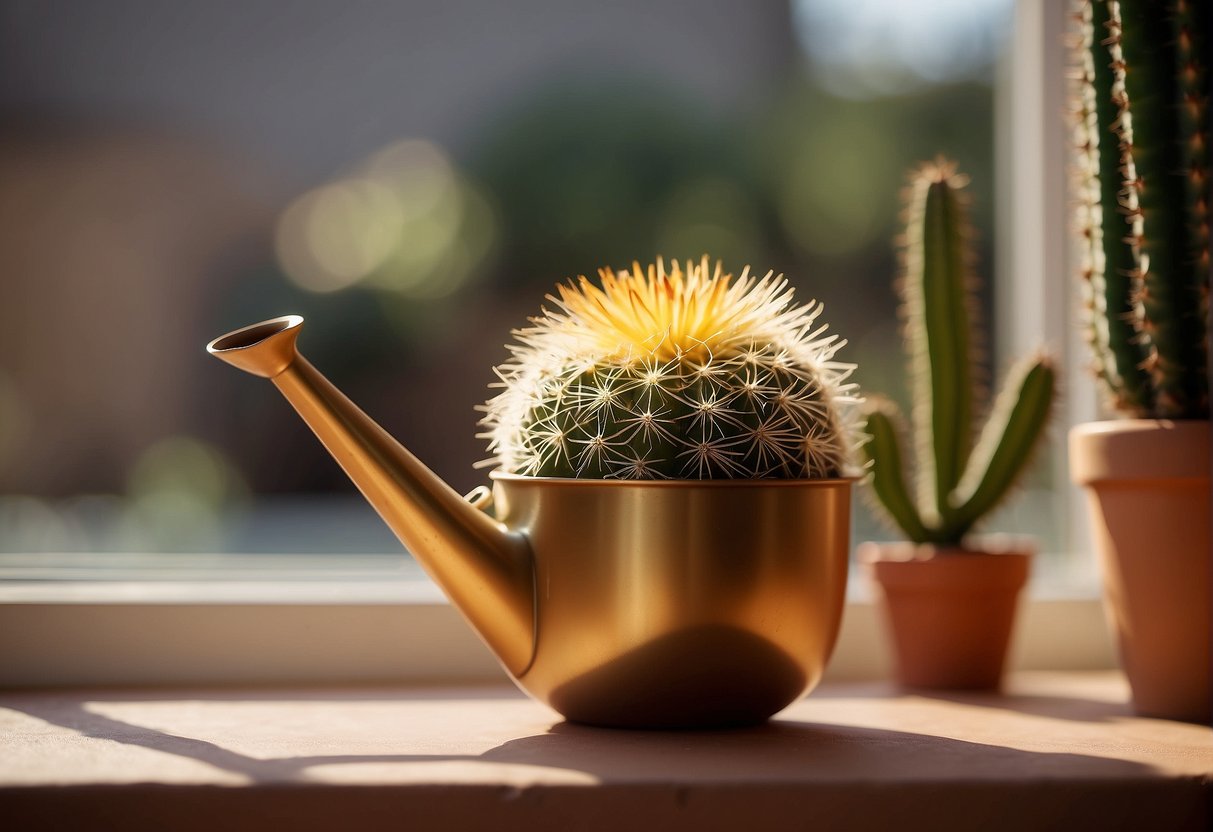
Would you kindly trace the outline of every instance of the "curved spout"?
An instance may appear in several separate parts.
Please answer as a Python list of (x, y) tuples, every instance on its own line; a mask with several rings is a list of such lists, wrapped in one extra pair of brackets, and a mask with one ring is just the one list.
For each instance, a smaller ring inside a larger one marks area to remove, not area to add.
[(296, 350), (296, 341), (303, 319), (298, 316), (285, 316), (240, 329), (214, 340), (206, 347), (209, 353), (247, 372), (270, 379), (297, 411), (373, 506), (514, 676), (520, 676), (529, 668), (534, 652), (534, 579), (530, 548), (522, 534), (509, 531), (464, 500), (339, 391)]

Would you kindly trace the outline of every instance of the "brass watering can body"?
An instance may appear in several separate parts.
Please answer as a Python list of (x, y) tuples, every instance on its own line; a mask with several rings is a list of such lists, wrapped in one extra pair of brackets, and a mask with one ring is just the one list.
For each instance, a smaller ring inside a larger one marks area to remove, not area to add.
[(207, 351), (232, 364), (274, 382), (402, 541), (525, 690), (574, 722), (625, 727), (702, 727), (759, 723), (817, 684), (836, 638), (846, 592), (851, 480), (738, 480), (640, 481), (539, 478), (493, 473), (493, 517), (486, 513), (487, 494), (470, 502), (452, 490), (330, 384), (294, 347), (302, 318), (288, 316), (241, 329), (213, 341)]

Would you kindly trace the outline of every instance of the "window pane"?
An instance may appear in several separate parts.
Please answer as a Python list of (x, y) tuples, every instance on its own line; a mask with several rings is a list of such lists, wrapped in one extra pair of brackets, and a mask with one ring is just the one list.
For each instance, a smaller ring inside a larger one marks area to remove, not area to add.
[[(787, 273), (802, 299), (820, 299), (863, 388), (908, 403), (893, 283), (900, 191), (908, 167), (945, 151), (971, 176), (986, 336), (994, 349), (994, 66), (1004, 45), (1009, 2), (846, 0), (723, 4), (706, 11), (698, 2), (359, 2), (172, 3), (126, 0), (104, 4), (14, 3), (0, 11), (9, 40), (0, 60), (0, 265), (0, 548), (7, 552), (395, 553), (399, 546), (273, 389), (207, 358), (202, 345), (229, 329), (290, 312), (308, 318), (301, 344), (314, 364), (460, 492), (483, 482), (475, 406), (486, 399), (507, 339), (561, 279), (654, 258), (718, 257), (735, 273), (745, 265)], [(1016, 511), (1032, 519), (1051, 486), (1039, 473)], [(890, 537), (861, 507), (856, 539)]]

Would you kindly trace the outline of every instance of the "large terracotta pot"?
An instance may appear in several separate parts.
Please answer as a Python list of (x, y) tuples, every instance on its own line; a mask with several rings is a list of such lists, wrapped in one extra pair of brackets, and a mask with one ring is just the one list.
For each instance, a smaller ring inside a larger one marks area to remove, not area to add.
[(880, 591), (884, 615), (894, 648), (895, 678), (901, 686), (943, 689), (997, 689), (1001, 683), (1019, 594), (1027, 579), (1032, 550), (1028, 542), (1017, 538), (1013, 549), (998, 552), (916, 545), (909, 543), (865, 543), (859, 547), (859, 557)]
[(1103, 572), (1106, 616), (1118, 639), (1122, 664), (1130, 683), (1135, 708), (1139, 714), (1204, 722), (1213, 717), (1213, 602), (1213, 560), (1210, 505), (1210, 424), (1206, 421), (1122, 420), (1082, 424), (1072, 429), (1069, 441), (1071, 477), (1087, 489), (1094, 544)]

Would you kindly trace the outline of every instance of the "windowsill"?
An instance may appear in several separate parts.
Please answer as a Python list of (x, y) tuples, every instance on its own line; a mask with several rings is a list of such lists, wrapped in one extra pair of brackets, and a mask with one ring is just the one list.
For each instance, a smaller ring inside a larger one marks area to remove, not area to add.
[[(0, 688), (172, 685), (479, 683), (505, 680), (503, 670), (458, 614), (430, 582), (403, 580), (309, 580), (67, 581), (15, 581), (0, 584)], [(1009, 662), (1016, 670), (1099, 670), (1115, 668), (1115, 656), (1098, 598), (1092, 592), (1059, 592), (1056, 583), (1035, 587), (1021, 603)], [(826, 671), (827, 682), (887, 679), (890, 667), (887, 642), (878, 610), (858, 579), (845, 611), (837, 646)]]
[[(445, 594), (426, 578), (402, 578), (386, 574), (375, 578), (301, 579), (289, 570), (283, 570), (274, 580), (211, 576), (181, 580), (177, 579), (119, 577), (107, 579), (0, 580), (0, 604), (30, 604), (129, 603), (170, 604), (179, 603), (222, 604), (334, 603), (341, 604), (391, 603), (414, 604), (446, 603)], [(1038, 580), (1030, 583), (1025, 592), (1027, 601), (1098, 601), (1100, 589), (1090, 581)], [(872, 603), (872, 590), (865, 576), (857, 574), (848, 578), (847, 599), (850, 605)]]
[(428, 580), (297, 580), (285, 571), (286, 578), (277, 581), (216, 579), (170, 580), (113, 580), (0, 582), (0, 604), (267, 604), (433, 604), (446, 603), (444, 594)]
[(551, 711), (507, 687), (391, 688), (31, 692), (0, 695), (0, 808), (12, 828), (231, 829), (291, 828), (528, 829), (804, 829), (1205, 829), (1213, 817), (1213, 731), (1206, 727), (1132, 717), (1120, 675), (1105, 673), (1017, 673), (1005, 694), (914, 695), (895, 692), (882, 683), (828, 684), (763, 727), (733, 731), (664, 733), (599, 730), (563, 724)]

